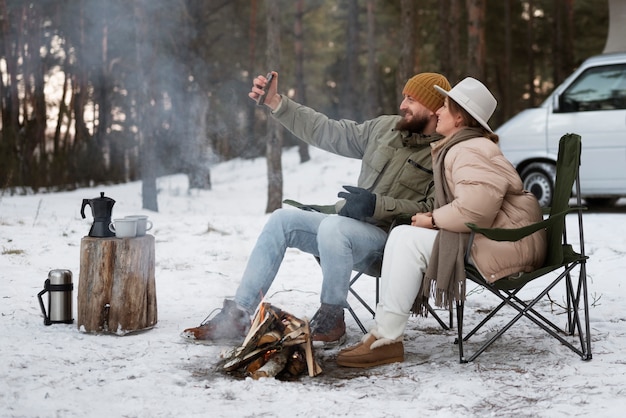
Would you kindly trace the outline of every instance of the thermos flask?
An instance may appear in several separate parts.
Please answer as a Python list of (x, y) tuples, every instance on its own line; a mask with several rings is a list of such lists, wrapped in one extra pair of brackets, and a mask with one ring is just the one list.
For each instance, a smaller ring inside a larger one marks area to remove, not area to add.
[[(72, 310), (72, 293), (73, 289), (72, 274), (71, 270), (59, 269), (49, 271), (48, 277), (44, 283), (44, 289), (38, 293), (38, 297), (41, 310), (44, 316), (44, 324), (49, 325), (56, 323), (73, 323)], [(46, 310), (42, 297), (48, 291), (48, 309)]]

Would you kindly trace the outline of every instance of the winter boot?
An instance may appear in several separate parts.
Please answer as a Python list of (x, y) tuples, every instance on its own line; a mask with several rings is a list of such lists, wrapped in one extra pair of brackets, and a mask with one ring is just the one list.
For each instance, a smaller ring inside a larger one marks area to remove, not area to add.
[(185, 329), (181, 335), (184, 339), (195, 341), (211, 343), (242, 343), (251, 325), (250, 316), (247, 312), (239, 308), (237, 304), (231, 300), (224, 300), (223, 308), (211, 319), (208, 319), (214, 311), (198, 327)]
[(343, 344), (346, 338), (344, 316), (344, 306), (327, 304), (322, 303), (321, 306), (311, 319), (310, 323), (312, 339), (314, 345), (318, 346), (320, 345), (327, 348)]
[(361, 342), (354, 346), (340, 351), (337, 357), (337, 364), (344, 367), (363, 368), (367, 368), (391, 363), (404, 361), (404, 353), (402, 337), (395, 340), (384, 338), (378, 338), (369, 332), (363, 338)]

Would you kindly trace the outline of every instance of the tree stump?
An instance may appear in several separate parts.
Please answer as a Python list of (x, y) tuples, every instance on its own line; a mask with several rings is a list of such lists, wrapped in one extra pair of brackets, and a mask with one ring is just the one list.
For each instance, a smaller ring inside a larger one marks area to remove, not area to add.
[(146, 235), (142, 237), (130, 238), (106, 238), (84, 237), (81, 241), (80, 272), (78, 288), (78, 329), (85, 332), (110, 333), (121, 335), (151, 328), (157, 323), (157, 309), (155, 279), (155, 263), (154, 236)]

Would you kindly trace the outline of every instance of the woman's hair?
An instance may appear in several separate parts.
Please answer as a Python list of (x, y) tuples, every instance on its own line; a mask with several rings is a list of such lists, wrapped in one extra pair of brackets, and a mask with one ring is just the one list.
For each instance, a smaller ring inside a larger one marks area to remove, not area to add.
[(456, 115), (460, 114), (462, 117), (464, 125), (468, 127), (479, 128), (483, 131), (484, 136), (492, 141), (497, 144), (499, 141), (498, 135), (485, 129), (479, 122), (462, 107), (459, 104), (449, 97), (448, 98), (448, 105), (449, 109), (452, 114)]

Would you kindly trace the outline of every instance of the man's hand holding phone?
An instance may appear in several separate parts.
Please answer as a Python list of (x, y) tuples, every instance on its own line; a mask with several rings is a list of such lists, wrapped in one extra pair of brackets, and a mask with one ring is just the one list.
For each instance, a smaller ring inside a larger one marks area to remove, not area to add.
[[(255, 101), (260, 106), (264, 104), (273, 109), (277, 107), (281, 99), (277, 95), (277, 82), (274, 82), (274, 79), (277, 79), (278, 74), (272, 71), (271, 71), (264, 77), (260, 75), (253, 80), (253, 85), (249, 97)], [(279, 100), (274, 100), (277, 96)]]

